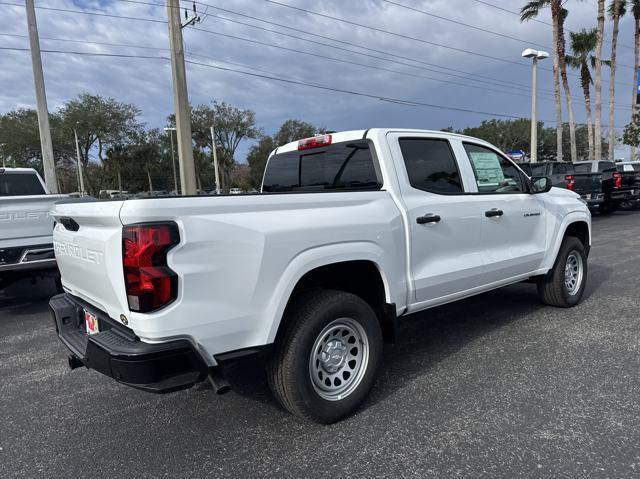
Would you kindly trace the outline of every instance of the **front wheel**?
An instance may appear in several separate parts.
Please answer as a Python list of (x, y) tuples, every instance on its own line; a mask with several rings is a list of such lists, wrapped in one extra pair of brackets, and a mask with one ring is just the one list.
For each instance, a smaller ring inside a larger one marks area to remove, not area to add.
[(338, 421), (353, 413), (364, 400), (371, 389), (375, 380), (382, 351), (382, 337), (378, 318), (369, 305), (356, 295), (340, 291), (323, 290), (306, 294), (297, 299), (288, 309), (269, 367), (269, 382), (275, 397), (283, 407), (295, 415), (321, 423), (328, 424)]
[(546, 304), (559, 307), (571, 307), (580, 302), (586, 285), (587, 273), (588, 269), (586, 252), (583, 243), (575, 237), (567, 236), (562, 243), (552, 270), (546, 275), (538, 279), (537, 286), (540, 298)]

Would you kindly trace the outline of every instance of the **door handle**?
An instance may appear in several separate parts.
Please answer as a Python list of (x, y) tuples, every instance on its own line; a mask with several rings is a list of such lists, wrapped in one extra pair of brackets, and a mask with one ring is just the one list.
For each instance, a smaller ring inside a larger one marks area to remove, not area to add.
[(485, 214), (485, 216), (488, 217), (498, 217), (503, 215), (504, 214), (502, 210), (496, 209), (495, 208), (484, 212), (486, 213)]
[(428, 214), (416, 218), (416, 221), (418, 224), (435, 223), (439, 222), (441, 219), (440, 215), (429, 213)]

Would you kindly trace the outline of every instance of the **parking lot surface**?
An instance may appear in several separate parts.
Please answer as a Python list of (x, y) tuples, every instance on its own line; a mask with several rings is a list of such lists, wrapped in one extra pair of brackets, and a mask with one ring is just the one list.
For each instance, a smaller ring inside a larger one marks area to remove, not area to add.
[(47, 282), (17, 284), (0, 294), (0, 477), (110, 478), (205, 477), (590, 477), (640, 477), (640, 298), (640, 212), (621, 212), (609, 217), (594, 217), (594, 234), (587, 288), (582, 304), (570, 310), (547, 308), (538, 301), (534, 285), (519, 284), (412, 316), (403, 321), (397, 344), (386, 346), (380, 380), (360, 413), (334, 426), (320, 426), (300, 421), (282, 411), (272, 399), (260, 363), (253, 361), (235, 367), (230, 378), (233, 391), (218, 397), (205, 383), (187, 391), (160, 396), (133, 390), (87, 369), (67, 370), (66, 350), (57, 338), (46, 306), (54, 285)]

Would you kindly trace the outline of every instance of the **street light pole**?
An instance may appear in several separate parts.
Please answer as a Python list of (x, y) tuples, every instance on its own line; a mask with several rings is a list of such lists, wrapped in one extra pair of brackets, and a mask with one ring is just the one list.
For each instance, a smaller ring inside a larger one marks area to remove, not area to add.
[(530, 163), (537, 163), (537, 66), (538, 60), (548, 58), (549, 54), (543, 51), (538, 51), (531, 49), (527, 49), (522, 52), (522, 57), (528, 58), (532, 58), (532, 83), (531, 106), (531, 124)]
[(219, 174), (217, 154), (216, 150), (216, 146), (214, 130), (213, 124), (210, 128), (211, 132), (212, 143), (212, 147), (214, 163), (215, 180), (216, 186), (216, 195), (220, 195), (221, 192), (220, 187)]
[(84, 198), (84, 185), (82, 171), (82, 166), (80, 153), (78, 137), (76, 128), (74, 128), (74, 134), (76, 147), (77, 159), (77, 170), (79, 181), (80, 196)]
[(173, 137), (173, 133), (176, 129), (171, 127), (167, 127), (163, 129), (169, 132), (171, 144), (171, 155), (173, 172), (174, 184), (174, 190), (176, 194), (177, 196), (178, 194), (178, 185), (176, 172), (175, 161), (174, 142)]

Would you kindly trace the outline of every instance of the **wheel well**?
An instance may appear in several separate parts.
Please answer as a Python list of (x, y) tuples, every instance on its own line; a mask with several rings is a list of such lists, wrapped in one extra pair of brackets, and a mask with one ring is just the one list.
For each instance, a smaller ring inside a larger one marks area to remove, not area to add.
[(380, 322), (384, 338), (392, 341), (395, 333), (395, 306), (386, 303), (384, 283), (380, 271), (373, 262), (365, 260), (356, 260), (336, 263), (318, 267), (306, 273), (297, 283), (288, 301), (286, 311), (290, 304), (300, 295), (313, 290), (322, 289), (332, 289), (351, 293), (359, 297), (370, 305)]
[(586, 222), (580, 221), (569, 224), (565, 232), (565, 236), (571, 236), (575, 237), (581, 241), (585, 248), (588, 253), (590, 247), (589, 240), (589, 228)]

